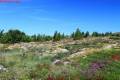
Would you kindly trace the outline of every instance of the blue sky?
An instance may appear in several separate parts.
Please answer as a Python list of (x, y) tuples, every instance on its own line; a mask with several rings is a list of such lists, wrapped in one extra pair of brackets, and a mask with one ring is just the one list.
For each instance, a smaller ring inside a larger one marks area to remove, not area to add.
[(0, 29), (5, 29), (6, 31), (9, 29), (19, 29), (27, 33), (28, 34), (39, 34), (37, 33), (46, 34), (53, 34), (55, 30), (68, 34), (72, 32), (77, 28), (79, 27), (82, 31), (88, 31), (92, 32), (94, 31), (103, 32), (110, 31), (115, 32), (119, 32), (120, 30), (120, 0), (21, 0), (20, 3), (0, 3)]

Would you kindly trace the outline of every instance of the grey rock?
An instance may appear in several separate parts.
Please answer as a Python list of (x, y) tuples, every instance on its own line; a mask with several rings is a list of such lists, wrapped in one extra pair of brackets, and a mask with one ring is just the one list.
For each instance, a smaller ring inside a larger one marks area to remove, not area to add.
[(64, 63), (60, 60), (55, 60), (53, 63), (53, 65), (62, 65)]
[(2, 72), (7, 71), (7, 67), (6, 69), (3, 65), (0, 65), (0, 72)]

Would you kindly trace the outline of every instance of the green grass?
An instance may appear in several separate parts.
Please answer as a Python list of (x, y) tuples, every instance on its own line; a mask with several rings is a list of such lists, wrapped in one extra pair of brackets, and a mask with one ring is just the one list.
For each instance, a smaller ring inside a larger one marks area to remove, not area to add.
[[(80, 57), (75, 58), (73, 63), (70, 65), (59, 65), (61, 66), (52, 65), (52, 62), (54, 57), (49, 55), (47, 56), (40, 56), (36, 55), (31, 52), (26, 53), (26, 55), (24, 56), (22, 56), (22, 52), (21, 52), (18, 50), (8, 51), (4, 52), (4, 55), (0, 56), (0, 64), (4, 65), (8, 70), (8, 72), (0, 72), (0, 79), (5, 80), (12, 80), (15, 78), (19, 80), (33, 80), (31, 79), (38, 80), (50, 80), (47, 78), (52, 78), (55, 80), (90, 80), (97, 80), (97, 78), (101, 79), (102, 80), (120, 80), (120, 61), (116, 61), (112, 60), (111, 56), (115, 54), (120, 54), (120, 50), (118, 49), (112, 49), (108, 50), (103, 50), (98, 52), (94, 52), (93, 54), (86, 55), (88, 56), (86, 58)], [(94, 76), (89, 76), (89, 71), (91, 63), (95, 61), (105, 61), (109, 63), (106, 63), (104, 68), (96, 71)], [(64, 56), (59, 54), (56, 56), (61, 58), (60, 59), (64, 58)], [(84, 74), (80, 71), (86, 72), (84, 71), (88, 71), (86, 74)]]
[[(92, 63), (90, 62), (99, 61), (106, 61), (110, 63), (107, 64), (106, 62), (106, 65), (104, 69), (105, 70), (98, 70), (99, 74), (99, 76), (103, 76), (103, 80), (120, 80), (120, 74), (119, 76), (120, 72), (120, 68), (119, 70), (120, 66), (120, 61), (116, 61), (112, 60), (111, 56), (112, 58), (112, 55), (116, 54), (120, 54), (120, 50), (111, 49), (109, 50), (105, 50), (98, 52), (96, 52), (90, 55), (87, 55), (87, 58), (83, 59), (85, 58), (81, 57), (74, 60), (76, 60), (76, 63), (80, 63), (81, 68), (84, 70), (88, 68), (90, 67), (88, 66)], [(97, 73), (96, 74), (97, 76)]]

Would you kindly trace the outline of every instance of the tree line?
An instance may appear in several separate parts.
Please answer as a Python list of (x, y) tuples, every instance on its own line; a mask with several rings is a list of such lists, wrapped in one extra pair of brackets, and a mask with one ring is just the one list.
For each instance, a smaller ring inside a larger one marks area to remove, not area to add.
[(8, 32), (4, 32), (4, 30), (0, 30), (0, 43), (11, 43), (14, 44), (12, 43), (27, 42), (37, 42), (42, 41), (40, 42), (45, 41), (51, 41), (49, 40), (56, 41), (60, 41), (61, 39), (72, 38), (74, 39), (72, 40), (78, 40), (83, 38), (92, 37), (98, 37), (111, 36), (114, 34), (111, 32), (102, 33), (94, 32), (91, 34), (87, 31), (88, 32), (83, 32), (79, 30), (81, 29), (77, 28), (76, 31), (69, 35), (65, 35), (64, 33), (61, 34), (60, 32), (56, 31), (55, 32), (53, 36), (42, 34), (44, 35), (39, 34), (35, 35), (37, 34), (31, 36), (26, 34), (25, 33), (21, 31), (16, 29), (17, 30), (11, 30), (13, 29), (6, 31)]

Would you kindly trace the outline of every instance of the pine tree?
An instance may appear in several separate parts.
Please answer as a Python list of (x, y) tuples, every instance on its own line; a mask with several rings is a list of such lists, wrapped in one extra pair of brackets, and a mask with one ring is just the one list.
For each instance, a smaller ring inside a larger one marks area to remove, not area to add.
[(112, 32), (107, 32), (106, 31), (105, 36), (112, 36)]
[(85, 33), (83, 31), (82, 34), (83, 38), (85, 35)]
[(71, 38), (74, 38), (75, 34), (74, 32), (71, 34)]
[(90, 35), (88, 31), (84, 34), (84, 37), (88, 37)]
[(101, 33), (101, 36), (104, 37), (106, 35), (103, 33)]
[(37, 35), (33, 35), (32, 37), (31, 35), (31, 40), (36, 42), (37, 40)]
[(92, 35), (94, 37), (98, 37), (99, 35), (99, 33), (97, 32), (93, 32)]
[(4, 30), (0, 30), (0, 39), (2, 37)]
[(61, 40), (61, 34), (56, 31), (55, 32), (53, 37), (53, 41), (57, 41)]
[(79, 29), (80, 28), (77, 28), (73, 38), (74, 40), (78, 40), (82, 38), (82, 34)]
[(61, 39), (64, 39), (65, 38), (65, 34), (64, 33), (61, 35)]

